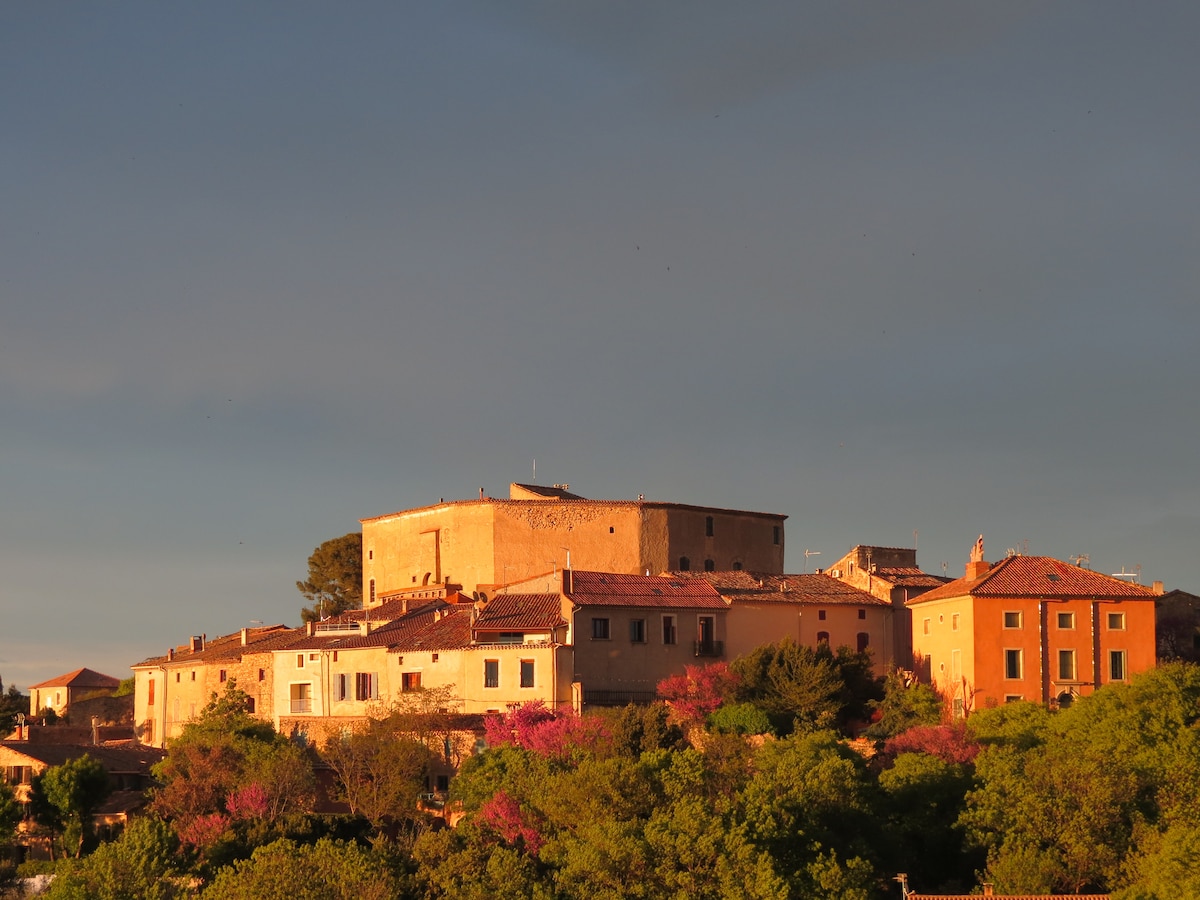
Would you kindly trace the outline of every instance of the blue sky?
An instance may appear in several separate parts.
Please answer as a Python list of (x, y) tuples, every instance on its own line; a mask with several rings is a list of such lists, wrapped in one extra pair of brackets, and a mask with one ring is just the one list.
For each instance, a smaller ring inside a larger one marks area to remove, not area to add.
[(359, 518), (479, 492), (503, 496), (512, 480), (566, 482), (585, 497), (654, 499), (787, 513), (788, 569), (830, 562), (855, 543), (912, 546), (926, 571), (959, 574), (980, 531), (992, 560), (1014, 547), (1061, 558), (1087, 553), (1093, 568), (1200, 591), (1189, 565), (1200, 541), (1196, 337), (1198, 325), (1200, 7), (1189, 3), (748, 3), (154, 4), (8, 4), (0, 12), (0, 678), (24, 686), (83, 665), (125, 677), (128, 665), (199, 633), (229, 633), (253, 621), (297, 623), (307, 556), (320, 541), (357, 529)]

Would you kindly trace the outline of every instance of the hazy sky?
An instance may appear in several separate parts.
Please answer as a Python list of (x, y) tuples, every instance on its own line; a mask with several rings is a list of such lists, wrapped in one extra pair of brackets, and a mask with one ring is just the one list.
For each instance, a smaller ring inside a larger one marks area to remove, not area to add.
[(1063, 558), (1088, 553), (1093, 568), (1199, 591), (1200, 502), (1197, 332), (1200, 327), (1200, 4), (821, 2), (256, 3), (6, 3), (0, 16), (0, 678), (23, 686), (84, 665), (115, 675), (196, 633), (228, 633), (254, 621), (298, 623), (307, 556), (319, 542), (358, 528), (358, 519), (531, 480), (566, 483), (588, 498), (652, 499), (785, 513), (789, 571), (830, 563), (856, 543), (912, 546), (926, 571), (959, 575), (980, 531), (990, 560), (1013, 548)]

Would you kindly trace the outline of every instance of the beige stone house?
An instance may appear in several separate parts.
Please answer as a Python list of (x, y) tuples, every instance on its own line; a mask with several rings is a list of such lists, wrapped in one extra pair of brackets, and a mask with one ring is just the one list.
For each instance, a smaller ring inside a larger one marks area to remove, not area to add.
[(86, 668), (81, 668), (29, 687), (30, 715), (36, 717), (48, 708), (60, 717), (65, 717), (72, 703), (101, 696), (111, 696), (120, 685), (120, 679)]
[(785, 515), (639, 500), (588, 500), (561, 487), (551, 488), (513, 483), (507, 499), (481, 498), (446, 502), (362, 520), (365, 605), (372, 607), (397, 592), (444, 585), (469, 593), (493, 591), (498, 585), (515, 584), (551, 570), (569, 568), (634, 575), (676, 570), (710, 570), (742, 569), (766, 572), (783, 572)]

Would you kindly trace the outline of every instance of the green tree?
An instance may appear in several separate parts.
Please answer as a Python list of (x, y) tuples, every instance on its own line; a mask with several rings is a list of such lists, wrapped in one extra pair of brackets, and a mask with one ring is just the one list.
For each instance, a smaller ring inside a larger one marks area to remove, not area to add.
[(47, 900), (167, 900), (188, 895), (182, 883), (183, 871), (178, 853), (179, 843), (169, 826), (157, 818), (142, 818), (131, 821), (118, 840), (101, 845), (96, 851), (67, 870), (59, 872), (44, 896)]
[(379, 834), (385, 834), (392, 824), (418, 816), (417, 805), (433, 755), (424, 743), (397, 732), (391, 721), (371, 719), (344, 736), (331, 738), (323, 749), (323, 756), (337, 774), (340, 790), (352, 813), (366, 818)]
[(71, 853), (77, 858), (82, 855), (85, 844), (92, 836), (92, 815), (112, 790), (108, 774), (99, 762), (86, 754), (49, 769), (34, 778), (31, 787), (31, 805), (39, 823), (62, 835), (64, 851)]
[(362, 606), (362, 533), (353, 532), (324, 542), (314, 549), (308, 560), (308, 576), (306, 580), (296, 582), (297, 589), (310, 604), (301, 611), (303, 621), (308, 622), (341, 614), (345, 610)]
[(220, 871), (201, 895), (202, 900), (393, 900), (411, 895), (390, 869), (384, 856), (354, 845), (324, 838), (311, 845), (303, 845), (284, 839), (256, 848), (250, 857)]
[(902, 672), (894, 670), (885, 680), (883, 698), (873, 704), (876, 720), (867, 731), (868, 736), (876, 740), (886, 739), (915, 726), (926, 725), (937, 725), (942, 721), (944, 713), (944, 700), (931, 686), (919, 682)]
[(30, 700), (28, 696), (20, 692), (15, 685), (10, 685), (8, 689), (4, 692), (2, 680), (0, 682), (0, 737), (7, 736), (15, 727), (18, 714), (28, 712)]

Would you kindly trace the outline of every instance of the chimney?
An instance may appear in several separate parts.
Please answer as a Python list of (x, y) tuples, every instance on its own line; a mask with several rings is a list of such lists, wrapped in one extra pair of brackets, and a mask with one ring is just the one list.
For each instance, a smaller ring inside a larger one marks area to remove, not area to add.
[(171, 647), (168, 651), (167, 656), (168, 661), (173, 661), (175, 657), (175, 648)]
[(91, 716), (92, 742), (93, 746), (98, 746), (100, 742), (99, 737), (99, 716)]
[(248, 644), (248, 634), (249, 628), (243, 627), (240, 632), (241, 645), (244, 647)]
[(965, 569), (965, 577), (969, 580), (974, 580), (987, 573), (990, 568), (990, 564), (985, 560), (974, 560), (967, 563)]
[(983, 897), (993, 897), (993, 883), (985, 883), (982, 885), (983, 889)]
[(315, 634), (315, 623), (312, 621), (308, 621), (305, 626), (305, 630), (306, 636), (311, 637)]
[(1160, 580), (1154, 581), (1152, 586), (1153, 592), (1157, 595), (1162, 595), (1164, 592), (1164, 582)]
[(359, 627), (360, 635), (366, 636), (370, 634), (372, 629), (372, 621), (365, 619), (359, 622)]
[(194, 653), (199, 652), (204, 650), (204, 635), (197, 636), (193, 635), (190, 639), (190, 651)]

